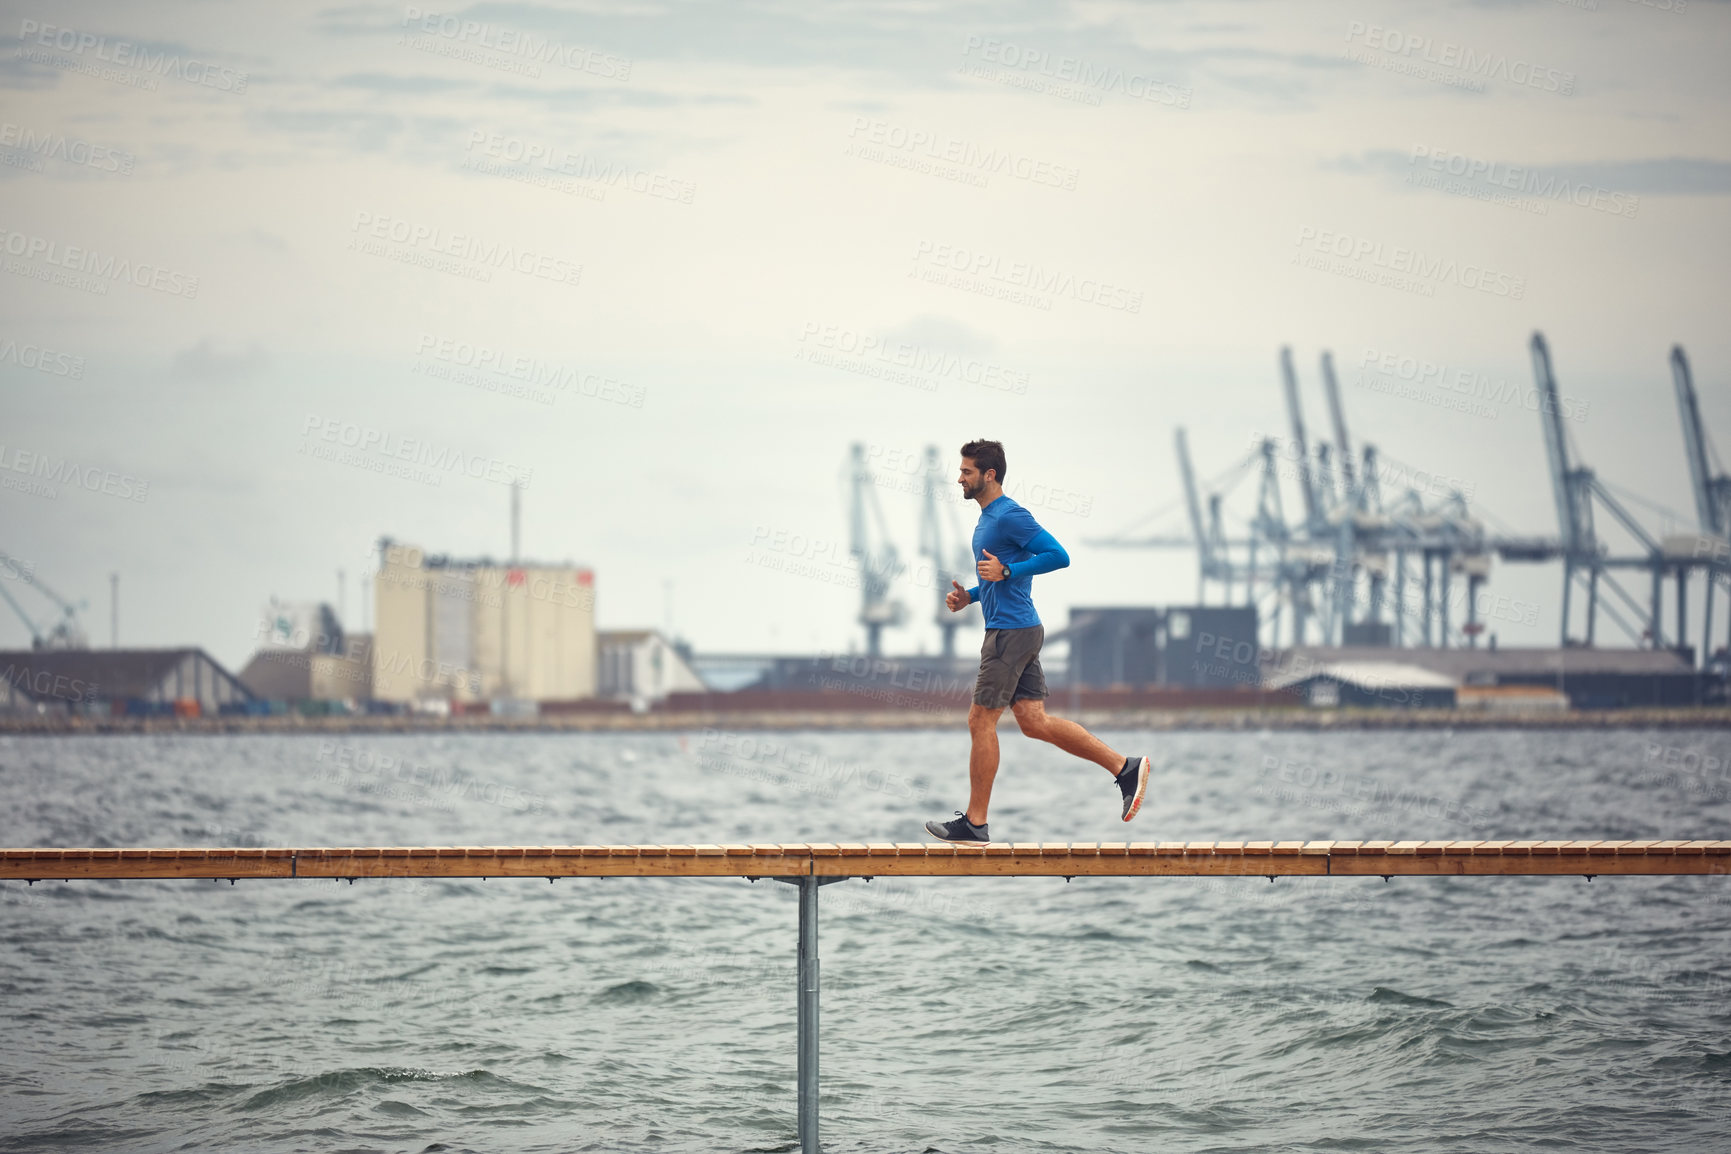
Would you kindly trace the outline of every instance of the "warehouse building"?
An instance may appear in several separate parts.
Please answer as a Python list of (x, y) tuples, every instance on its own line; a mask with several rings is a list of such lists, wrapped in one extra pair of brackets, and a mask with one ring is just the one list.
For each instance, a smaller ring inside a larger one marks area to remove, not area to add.
[(597, 637), (594, 622), (594, 579), (591, 571), (571, 564), (498, 563), (488, 558), (466, 560), (431, 554), (387, 538), (380, 541), (380, 564), (374, 581), (375, 623), (371, 653), (373, 699), (409, 705), (444, 703), (458, 706), (497, 701), (565, 701), (597, 696)]
[(1484, 692), (1495, 688), (1505, 695), (1517, 689), (1554, 691), (1576, 709), (1605, 709), (1647, 707), (1678, 707), (1723, 703), (1724, 681), (1719, 675), (1695, 670), (1688, 651), (1572, 648), (1412, 648), (1404, 649), (1303, 647), (1265, 653), (1270, 684), (1328, 663), (1357, 663), (1394, 660), (1444, 676), (1459, 688), (1463, 705), (1469, 697), (1484, 705), (1500, 696)]
[(1456, 704), (1457, 684), (1452, 678), (1414, 664), (1395, 661), (1355, 660), (1307, 663), (1268, 677), (1266, 688), (1298, 692), (1312, 707), (1352, 707), (1453, 708)]
[(261, 702), (342, 704), (345, 709), (372, 698), (371, 634), (345, 632), (334, 609), (327, 602), (284, 603), (273, 598), (260, 612), (255, 632), (260, 647), (240, 673), (240, 680)]
[(0, 707), (13, 712), (201, 716), (242, 707), (253, 698), (244, 685), (200, 648), (161, 649), (35, 650), (0, 652)]
[(602, 631), (599, 636), (599, 695), (608, 699), (629, 702), (635, 710), (664, 702), (671, 693), (702, 693), (708, 688), (688, 664), (687, 654), (655, 630)]
[(362, 702), (372, 699), (371, 634), (345, 633), (338, 651), (328, 652), (315, 649), (265, 648), (257, 652), (240, 674), (240, 680), (257, 697), (263, 700), (294, 703), (307, 702)]

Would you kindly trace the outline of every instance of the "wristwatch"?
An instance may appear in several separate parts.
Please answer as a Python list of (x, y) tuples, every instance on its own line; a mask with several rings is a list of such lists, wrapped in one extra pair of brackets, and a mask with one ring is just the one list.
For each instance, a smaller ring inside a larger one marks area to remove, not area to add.
[(1003, 579), (1009, 579), (1012, 575), (1010, 566), (1006, 564), (1003, 567)]

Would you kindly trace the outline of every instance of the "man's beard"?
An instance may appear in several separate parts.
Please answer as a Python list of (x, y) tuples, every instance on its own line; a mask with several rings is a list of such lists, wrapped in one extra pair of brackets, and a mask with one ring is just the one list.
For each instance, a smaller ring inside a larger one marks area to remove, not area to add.
[(964, 499), (969, 500), (976, 499), (979, 494), (983, 491), (983, 482), (977, 485), (970, 486), (965, 483), (962, 486)]

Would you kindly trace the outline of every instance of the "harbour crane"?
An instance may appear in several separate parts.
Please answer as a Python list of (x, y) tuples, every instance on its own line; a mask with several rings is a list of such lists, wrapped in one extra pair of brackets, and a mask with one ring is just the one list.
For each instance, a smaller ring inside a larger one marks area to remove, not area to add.
[(1357, 481), (1354, 472), (1351, 446), (1331, 353), (1326, 350), (1321, 353), (1321, 375), (1335, 435), (1335, 447), (1340, 467), (1341, 495), (1348, 508), (1357, 511), (1360, 505)]
[[(1681, 346), (1673, 346), (1669, 357), (1681, 421), (1700, 535), (1691, 551), (1707, 571), (1704, 599), (1701, 653), (1704, 658), (1711, 655), (1712, 621), (1716, 586), (1731, 566), (1731, 480), (1718, 466), (1702, 421), (1689, 363)], [(1679, 588), (1679, 644), (1683, 638), (1682, 607), (1685, 589)], [(1684, 585), (1683, 570), (1679, 569), (1679, 583)], [(1731, 650), (1731, 634), (1727, 634), (1727, 648)]]
[(904, 603), (889, 597), (890, 582), (901, 574), (903, 565), (888, 532), (876, 494), (875, 479), (867, 463), (864, 443), (854, 442), (851, 447), (852, 489), (850, 513), (850, 554), (858, 562), (861, 593), (861, 608), (858, 620), (866, 628), (868, 654), (881, 657), (883, 628), (902, 626), (906, 617)]
[(951, 612), (944, 601), (953, 581), (960, 581), (966, 589), (973, 584), (975, 573), (970, 544), (966, 543), (957, 524), (954, 501), (945, 503), (945, 515), (940, 517), (938, 495), (947, 485), (937, 445), (927, 445), (924, 459), (924, 488), (919, 552), (930, 562), (937, 601), (934, 620), (941, 632), (943, 657), (954, 657), (955, 633), (961, 627), (975, 628), (981, 624), (981, 611), (976, 603), (959, 612)]
[[(1572, 585), (1584, 575), (1587, 598), (1585, 645), (1591, 647), (1595, 641), (1597, 612), (1602, 608), (1638, 646), (1647, 640), (1653, 648), (1664, 648), (1660, 617), (1662, 577), (1666, 568), (1660, 545), (1610, 492), (1594, 472), (1572, 457), (1563, 418), (1564, 413), (1547, 342), (1537, 331), (1529, 341), (1559, 526), (1564, 574), (1561, 605), (1561, 645), (1569, 646), (1570, 600)], [(1603, 507), (1644, 550), (1643, 554), (1614, 558), (1595, 532), (1595, 504)], [(1648, 569), (1651, 577), (1651, 603), (1645, 608), (1612, 577), (1613, 568)], [(1645, 636), (1598, 596), (1601, 583), (1618, 596), (1637, 619), (1645, 612), (1650, 623)]]
[[(31, 633), (33, 650), (80, 650), (89, 648), (87, 637), (78, 619), (78, 611), (88, 605), (83, 602), (75, 604), (54, 591), (36, 576), (32, 566), (0, 551), (0, 597), (6, 601)], [(48, 626), (39, 625), (5, 586), (7, 580), (17, 580), (32, 588), (60, 609), (60, 617)]]
[(1293, 366), (1290, 346), (1282, 346), (1279, 357), (1292, 440), (1292, 458), (1298, 469), (1298, 482), (1304, 504), (1306, 530), (1313, 533), (1325, 523), (1316, 481), (1311, 469), (1310, 453), (1303, 418), (1296, 375)]

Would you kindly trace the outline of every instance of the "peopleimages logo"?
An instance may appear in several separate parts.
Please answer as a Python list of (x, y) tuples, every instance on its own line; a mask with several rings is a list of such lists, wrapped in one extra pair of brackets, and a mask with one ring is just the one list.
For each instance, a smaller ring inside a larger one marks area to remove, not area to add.
[[(58, 241), (14, 230), (0, 224), (0, 249), (8, 256), (52, 266), (95, 279), (95, 286), (105, 294), (107, 287), (100, 282), (120, 282), (189, 299), (197, 298), (199, 278), (151, 264), (105, 254), (78, 245), (64, 245)], [(30, 265), (18, 265), (7, 270), (29, 276)]]
[(22, 343), (10, 338), (0, 338), (0, 364), (12, 364), (47, 374), (81, 380), (84, 374), (85, 361), (83, 357), (57, 351), (32, 343)]
[[(1363, 63), (1374, 63), (1388, 68), (1388, 61), (1397, 59), (1410, 67), (1392, 69), (1481, 90), (1485, 80), (1503, 80), (1517, 85), (1573, 96), (1576, 75), (1493, 51), (1481, 51), (1449, 41), (1441, 41), (1359, 21), (1349, 21), (1346, 35), (1347, 42), (1361, 41), (1367, 49), (1376, 49), (1385, 55), (1383, 61), (1353, 57), (1349, 48), (1346, 55)], [(1435, 69), (1447, 70), (1438, 74)]]
[[(517, 165), (608, 187), (622, 187), (639, 194), (686, 204), (692, 203), (696, 187), (693, 182), (609, 161), (603, 162), (592, 156), (553, 144), (473, 129), (469, 134), (467, 148), (471, 155), (464, 167), (490, 174), (499, 164)], [(474, 155), (478, 152), (481, 158), (495, 163), (490, 167)]]
[[(463, 58), (461, 49), (484, 49), (527, 66), (525, 74), (539, 78), (538, 64), (549, 64), (565, 69), (623, 82), (629, 80), (632, 60), (578, 45), (571, 45), (502, 25), (470, 20), (406, 5), (402, 27), (445, 42), (453, 51), (436, 53)], [(427, 47), (411, 42), (410, 47)], [(483, 58), (473, 62), (490, 63)]]
[(172, 77), (185, 82), (226, 92), (245, 93), (248, 80), (247, 72), (211, 64), (164, 49), (153, 50), (149, 47), (122, 40), (111, 41), (106, 37), (24, 18), (20, 24), (18, 57), (40, 63), (63, 64), (60, 60), (31, 51), (32, 47), (51, 49), (160, 77)]
[[(422, 333), (417, 348), (418, 357), (441, 363), (423, 367), (418, 359), (415, 370), (436, 377), (445, 377), (489, 391), (501, 391), (550, 404), (560, 392), (642, 409), (646, 389), (610, 377), (481, 344)], [(522, 386), (520, 390), (487, 383), (487, 375), (501, 377)]]
[(980, 179), (969, 182), (985, 185), (985, 178), (995, 174), (1073, 192), (1080, 172), (1075, 168), (1031, 157), (1013, 150), (987, 146), (930, 129), (910, 127), (884, 120), (855, 116), (849, 134), (848, 155), (927, 172), (932, 164), (955, 166), (958, 171)]
[(1421, 168), (1461, 179), (1471, 186), (1480, 184), (1488, 190), (1507, 190), (1542, 200), (1561, 201), (1615, 216), (1635, 218), (1639, 207), (1639, 197), (1532, 168), (1481, 160), (1445, 149), (1415, 144), (1409, 159), (1408, 183), (1413, 183)]
[(1185, 109), (1189, 108), (1192, 91), (1145, 75), (1064, 55), (1053, 57), (1043, 50), (1029, 49), (996, 38), (971, 35), (966, 38), (962, 55), (1027, 75), (1078, 86), (1077, 93), (1090, 98), (1084, 102), (1098, 105), (1100, 92), (1112, 92), (1135, 99)]
[(1007, 261), (997, 256), (958, 246), (923, 239), (917, 242), (914, 258), (916, 269), (961, 275), (1004, 292), (1026, 295), (1067, 297), (1079, 302), (1119, 311), (1139, 314), (1144, 293), (1022, 261)]
[(583, 265), (548, 254), (404, 219), (358, 210), (351, 228), (353, 235), (350, 246), (367, 252), (366, 243), (374, 241), (379, 250), (373, 254), (391, 256), (391, 251), (382, 247), (384, 243), (396, 245), (400, 254), (419, 254), (427, 261), (449, 258), (474, 266), (467, 270), (484, 280), (490, 279), (489, 269), (502, 268), (564, 285), (576, 286), (581, 283)]
[[(66, 455), (22, 449), (0, 443), (0, 487), (54, 497), (58, 492), (51, 489), (43, 492), (43, 485), (64, 485), (140, 503), (148, 498), (149, 481), (99, 466), (83, 464)], [(30, 478), (29, 482), (17, 482), (11, 473)]]
[(1433, 257), (1403, 246), (1385, 246), (1383, 242), (1303, 225), (1295, 242), (1302, 251), (1295, 253), (1293, 263), (1299, 263), (1303, 248), (1315, 253), (1369, 266), (1365, 272), (1375, 269), (1403, 278), (1410, 278), (1418, 284), (1451, 283), (1463, 288), (1515, 300), (1524, 299), (1526, 278), (1470, 263), (1461, 263), (1452, 258)]
[(131, 154), (60, 133), (32, 128), (7, 121), (0, 124), (0, 146), (38, 160), (54, 160), (122, 175), (132, 175), (135, 159)]
[(533, 476), (532, 468), (415, 438), (406, 438), (392, 432), (338, 419), (309, 414), (304, 418), (302, 452), (310, 456), (337, 458), (328, 450), (343, 449), (385, 463), (398, 462), (418, 468), (436, 478), (445, 473), (455, 472), (473, 478), (527, 487)]
[(838, 358), (878, 362), (914, 375), (902, 382), (927, 391), (934, 391), (938, 384), (931, 377), (945, 378), (1019, 394), (1027, 392), (1028, 374), (975, 358), (960, 357), (951, 353), (842, 326), (807, 322), (802, 327), (796, 359), (839, 367)]
[[(1500, 378), (1494, 380), (1485, 374), (1465, 368), (1452, 368), (1445, 363), (1366, 347), (1361, 357), (1359, 383), (1380, 392), (1392, 391), (1367, 381), (1367, 377), (1383, 377), (1409, 383), (1438, 395), (1452, 393), (1471, 400), (1481, 400), (1495, 405), (1516, 404), (1534, 412), (1551, 410), (1551, 402), (1534, 387)], [(1587, 419), (1590, 402), (1567, 395), (1558, 395), (1555, 408), (1565, 419), (1581, 422)]]

